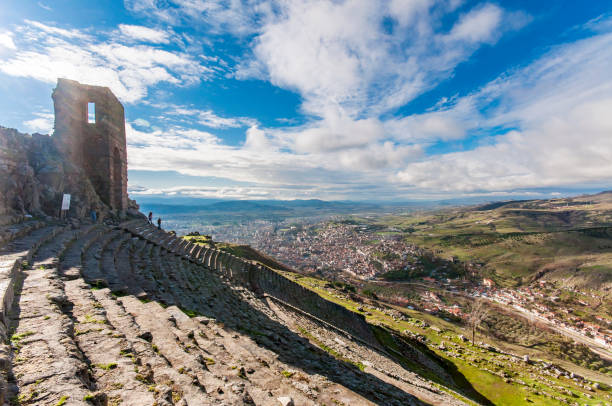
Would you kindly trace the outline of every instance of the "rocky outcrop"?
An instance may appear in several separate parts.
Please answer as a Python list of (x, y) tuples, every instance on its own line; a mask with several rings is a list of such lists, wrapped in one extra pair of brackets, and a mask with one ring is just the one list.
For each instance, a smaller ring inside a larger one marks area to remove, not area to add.
[(36, 179), (33, 168), (29, 164), (28, 151), (32, 137), (0, 126), (0, 216), (6, 217), (4, 222), (9, 223), (12, 216), (23, 214), (27, 212), (34, 213), (40, 212), (40, 183)]
[(58, 216), (61, 208), (62, 194), (67, 193), (72, 195), (69, 216), (77, 218), (88, 217), (91, 210), (97, 210), (102, 216), (110, 211), (100, 199), (89, 180), (80, 169), (67, 160), (57, 149), (51, 136), (38, 134), (24, 134), (12, 129), (0, 127), (0, 224), (10, 224), (26, 215), (41, 216)]
[[(58, 84), (52, 95), (55, 109), (54, 136), (36, 134), (30, 135), (0, 126), (0, 225), (14, 223), (28, 215), (43, 216), (59, 216), (63, 194), (71, 194), (71, 203), (68, 215), (74, 218), (88, 217), (93, 209), (98, 212), (99, 217), (104, 217), (111, 212), (119, 217), (124, 217), (126, 213), (138, 214), (138, 206), (127, 198), (127, 151), (125, 129), (124, 108), (108, 87), (92, 86), (65, 79), (58, 79)], [(91, 107), (95, 112), (87, 110)]]

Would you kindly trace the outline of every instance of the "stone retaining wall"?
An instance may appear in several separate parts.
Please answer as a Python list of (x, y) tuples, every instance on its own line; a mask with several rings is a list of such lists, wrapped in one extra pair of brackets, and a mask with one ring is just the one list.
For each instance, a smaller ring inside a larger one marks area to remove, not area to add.
[(310, 290), (289, 279), (269, 268), (259, 265), (251, 265), (248, 269), (248, 277), (249, 285), (255, 289), (272, 296), (347, 332), (376, 347), (380, 347), (363, 315), (353, 312), (338, 304), (327, 300)]
[[(210, 247), (194, 248), (189, 244), (176, 238), (168, 240), (167, 235), (163, 231), (161, 236), (152, 234), (144, 236), (137, 228), (126, 224), (123, 228), (167, 249), (168, 251), (204, 266), (223, 275), (227, 278), (260, 294), (265, 294), (297, 308), (342, 330), (377, 348), (381, 348), (363, 315), (353, 312), (335, 303), (325, 299), (268, 267), (248, 261), (229, 253)], [(191, 248), (186, 250), (186, 245)]]

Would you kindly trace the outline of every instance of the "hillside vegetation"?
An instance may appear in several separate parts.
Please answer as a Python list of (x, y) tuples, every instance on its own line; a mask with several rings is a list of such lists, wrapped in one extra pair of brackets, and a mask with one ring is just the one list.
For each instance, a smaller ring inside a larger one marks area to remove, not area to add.
[[(527, 404), (544, 405), (573, 404), (597, 405), (610, 399), (609, 393), (611, 381), (607, 376), (580, 368), (571, 361), (564, 361), (546, 351), (540, 351), (509, 343), (481, 333), (491, 333), (485, 323), (475, 345), (467, 338), (469, 330), (456, 323), (422, 312), (386, 304), (355, 294), (345, 287), (316, 278), (285, 272), (283, 274), (322, 296), (351, 310), (365, 315), (368, 322), (382, 328), (377, 337), (391, 353), (395, 354), (401, 337), (411, 342), (420, 342), (440, 363), (445, 371), (453, 376), (454, 386), (436, 376), (427, 376), (440, 384), (440, 390), (447, 390), (448, 386), (481, 404), (510, 405), (523, 405)], [(421, 367), (408, 359), (398, 357), (398, 361), (406, 368), (421, 374), (426, 373)], [(596, 385), (599, 389), (593, 391), (593, 385), (572, 377), (581, 374), (604, 384)], [(397, 334), (394, 339), (387, 337), (385, 331)], [(536, 355), (538, 359), (522, 358), (527, 354)]]
[(612, 192), (604, 192), (596, 195), (562, 199), (504, 202), (432, 212), (383, 217), (376, 222), (381, 225), (391, 226), (401, 229), (407, 241), (430, 249), (440, 256), (456, 257), (462, 261), (482, 265), (482, 275), (491, 277), (500, 286), (515, 286), (532, 282), (540, 278), (564, 282), (565, 286), (598, 290), (609, 297), (612, 286)]

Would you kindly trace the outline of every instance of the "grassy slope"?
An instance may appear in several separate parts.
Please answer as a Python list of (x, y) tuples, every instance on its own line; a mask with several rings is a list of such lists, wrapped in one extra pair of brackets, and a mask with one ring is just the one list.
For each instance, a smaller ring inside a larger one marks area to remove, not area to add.
[[(493, 277), (500, 285), (513, 286), (531, 281), (541, 271), (553, 280), (565, 280), (569, 284), (582, 288), (597, 289), (612, 287), (612, 192), (592, 197), (515, 203), (498, 206), (493, 205), (491, 210), (484, 208), (465, 208), (448, 210), (435, 213), (424, 213), (402, 216), (390, 216), (377, 221), (381, 225), (397, 227), (406, 232), (406, 240), (422, 247), (427, 247), (447, 257), (456, 256), (462, 260), (483, 263), (485, 274)], [(592, 229), (608, 225), (609, 229)]]
[[(544, 393), (571, 401), (579, 400), (583, 405), (595, 405), (603, 401), (610, 401), (610, 387), (605, 385), (594, 393), (592, 399), (586, 398), (582, 389), (565, 378), (551, 379), (552, 384), (543, 384), (537, 375), (538, 370), (519, 362), (512, 362), (498, 354), (487, 351), (458, 339), (459, 334), (468, 335), (458, 326), (430, 314), (394, 307), (396, 311), (400, 311), (408, 317), (408, 321), (396, 320), (382, 309), (368, 308), (366, 318), (369, 323), (386, 327), (399, 334), (408, 332), (425, 336), (428, 341), (428, 348), (439, 357), (449, 363), (449, 370), (455, 370), (455, 380), (459, 386), (450, 386), (445, 382), (437, 382), (440, 389), (448, 391), (447, 387), (483, 404), (486, 400), (496, 405), (557, 405), (560, 401), (546, 397)], [(217, 244), (217, 246), (249, 259), (264, 263), (327, 299), (356, 312), (363, 305), (350, 299), (347, 295), (326, 287), (327, 281), (304, 276), (284, 270), (281, 264), (249, 247), (229, 244)], [(486, 339), (485, 341), (497, 347), (522, 355), (519, 347)], [(582, 375), (603, 383), (609, 378), (573, 367)], [(523, 381), (525, 385), (505, 382), (497, 373), (503, 370), (509, 372), (513, 379)], [(437, 380), (417, 365), (404, 362), (405, 367), (436, 381)], [(456, 356), (450, 356), (448, 351), (441, 351), (438, 347), (441, 342), (462, 352)], [(564, 388), (579, 396), (578, 398), (569, 396), (558, 388)], [(422, 321), (439, 328), (441, 332), (423, 326)], [(567, 368), (570, 364), (555, 360), (556, 363)]]
[[(539, 374), (538, 369), (520, 362), (509, 361), (505, 356), (488, 351), (464, 342), (458, 338), (459, 334), (468, 335), (460, 327), (429, 314), (403, 309), (395, 308), (409, 317), (408, 321), (395, 319), (384, 311), (368, 307), (366, 318), (371, 324), (385, 326), (399, 333), (407, 331), (427, 337), (429, 349), (452, 364), (465, 378), (473, 388), (460, 387), (451, 389), (463, 391), (468, 397), (473, 389), (496, 405), (522, 405), (526, 404), (543, 405), (558, 405), (559, 401), (545, 396), (543, 392), (572, 401), (580, 400), (580, 404), (595, 405), (602, 401), (609, 401), (609, 392), (601, 390), (591, 394), (595, 397), (589, 400), (584, 394), (585, 391), (565, 378), (556, 379), (549, 376), (543, 376), (552, 383), (546, 383)], [(355, 312), (362, 305), (351, 300), (345, 295), (325, 287), (326, 281), (290, 273), (283, 273), (287, 276), (329, 300), (339, 304)], [(501, 376), (487, 371), (487, 369), (495, 372), (506, 371), (513, 379), (523, 381), (526, 385), (505, 382)], [(438, 347), (442, 341), (447, 346), (453, 346), (463, 353), (442, 351)], [(501, 348), (516, 350), (516, 347), (486, 339), (492, 345)], [(423, 327), (421, 320), (426, 321), (429, 325), (438, 327), (442, 332)], [(565, 388), (580, 397), (575, 398), (560, 390), (557, 386)], [(597, 377), (604, 381), (609, 379), (602, 375), (588, 374), (592, 377)], [(454, 353), (459, 357), (448, 355)]]
[[(486, 264), (484, 269), (492, 274), (499, 283), (508, 285), (530, 281), (539, 271), (547, 271), (546, 276), (558, 279), (566, 278), (577, 286), (599, 287), (612, 281), (612, 236), (598, 231), (571, 231), (603, 225), (612, 225), (612, 194), (602, 196), (550, 201), (535, 201), (500, 205), (487, 210), (461, 209), (432, 214), (428, 213), (386, 217), (376, 223), (381, 225), (392, 226), (405, 232), (408, 240), (447, 256), (457, 255), (462, 259)], [(587, 371), (557, 359), (552, 360), (569, 370), (574, 370), (590, 379), (608, 383), (594, 392), (589, 392), (567, 378), (544, 375), (540, 369), (464, 342), (458, 338), (458, 334), (468, 335), (459, 326), (425, 313), (396, 308), (407, 316), (408, 320), (395, 319), (382, 309), (368, 307), (366, 318), (371, 324), (384, 326), (400, 333), (420, 334), (426, 337), (429, 349), (452, 365), (470, 384), (454, 388), (475, 399), (474, 390), (496, 405), (556, 405), (561, 402), (550, 397), (557, 397), (584, 405), (593, 405), (612, 401), (609, 377)], [(326, 287), (328, 282), (288, 272), (282, 273), (325, 298), (356, 312), (362, 305), (350, 299), (347, 295)], [(248, 247), (225, 244), (222, 248), (249, 259), (258, 261), (278, 270), (287, 271), (286, 267)], [(521, 347), (487, 338), (486, 342), (521, 356)], [(423, 326), (421, 320), (439, 328), (441, 332)], [(442, 341), (452, 350), (444, 351), (437, 348)], [(505, 371), (512, 380), (508, 383), (501, 375)], [(549, 358), (543, 352), (542, 358)]]

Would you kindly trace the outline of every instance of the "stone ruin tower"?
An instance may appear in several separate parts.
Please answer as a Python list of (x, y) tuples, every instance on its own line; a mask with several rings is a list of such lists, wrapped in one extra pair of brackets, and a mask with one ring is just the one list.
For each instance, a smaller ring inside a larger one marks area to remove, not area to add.
[(76, 166), (82, 169), (91, 182), (100, 199), (113, 210), (124, 212), (128, 209), (127, 178), (127, 158), (124, 107), (109, 88), (81, 84), (75, 81), (66, 79), (58, 79), (58, 83), (52, 95), (55, 113), (55, 126), (54, 139), (59, 150)]

